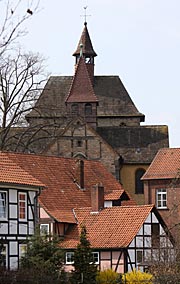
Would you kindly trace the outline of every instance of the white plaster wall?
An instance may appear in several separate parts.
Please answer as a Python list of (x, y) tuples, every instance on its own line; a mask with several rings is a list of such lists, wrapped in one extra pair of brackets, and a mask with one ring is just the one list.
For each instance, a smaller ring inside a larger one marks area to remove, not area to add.
[(151, 224), (144, 224), (144, 235), (151, 235)]
[(146, 219), (145, 223), (151, 223), (151, 213), (149, 213), (148, 217)]
[(25, 224), (19, 224), (19, 232), (20, 236), (22, 234), (27, 234), (27, 225)]
[(15, 203), (17, 203), (17, 190), (15, 189), (9, 189), (9, 201)]
[(10, 226), (9, 224), (10, 230), (10, 234), (17, 234), (17, 221), (13, 220), (14, 221), (10, 221)]
[(34, 234), (34, 223), (30, 221), (29, 224), (29, 234)]
[(31, 202), (31, 204), (34, 204), (34, 198), (37, 193), (38, 192), (30, 191), (29, 190), (29, 195)]
[(136, 247), (141, 248), (143, 247), (143, 237), (139, 236), (137, 237), (136, 238)]
[(141, 227), (137, 235), (143, 235), (143, 227)]
[(29, 210), (28, 211), (28, 217), (29, 219), (33, 219), (32, 209), (29, 205), (29, 209), (28, 207)]
[(13, 271), (13, 269), (17, 269), (18, 267), (18, 257), (10, 257), (10, 267)]
[(17, 255), (18, 253), (18, 246), (17, 242), (13, 242), (15, 241), (9, 243), (9, 254), (12, 255)]
[(130, 258), (132, 262), (135, 262), (135, 250), (133, 249), (129, 249), (128, 251)]
[(0, 234), (6, 234), (4, 235), (8, 234), (8, 224), (6, 223), (0, 223)]
[(134, 247), (135, 245), (135, 240), (133, 239), (129, 246), (130, 247)]
[(152, 213), (152, 223), (159, 223), (159, 222), (154, 213)]
[(9, 217), (12, 218), (17, 218), (17, 206), (16, 205), (12, 205), (12, 203), (9, 207)]

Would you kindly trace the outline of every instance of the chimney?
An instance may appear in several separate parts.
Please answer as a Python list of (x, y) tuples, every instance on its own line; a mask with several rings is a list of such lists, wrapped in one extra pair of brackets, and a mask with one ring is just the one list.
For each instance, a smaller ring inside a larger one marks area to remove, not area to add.
[(104, 187), (100, 184), (96, 184), (98, 185), (93, 186), (91, 190), (91, 202), (92, 212), (99, 212), (103, 207), (104, 209)]
[(77, 182), (80, 188), (83, 189), (84, 189), (84, 161), (82, 160), (77, 160), (76, 175)]

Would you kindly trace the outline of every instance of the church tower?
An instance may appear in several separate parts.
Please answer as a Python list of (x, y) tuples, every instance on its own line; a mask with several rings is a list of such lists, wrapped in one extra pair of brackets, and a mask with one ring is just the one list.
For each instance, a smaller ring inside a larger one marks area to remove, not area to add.
[(94, 59), (97, 55), (93, 48), (92, 44), (87, 27), (87, 22), (84, 23), (84, 28), (82, 33), (76, 50), (73, 54), (74, 57), (75, 55), (75, 68), (76, 68), (79, 61), (81, 51), (84, 58), (87, 68), (92, 83), (94, 86)]
[(87, 23), (85, 21), (83, 31), (76, 50), (73, 55), (76, 59), (75, 64), (75, 72), (69, 92), (65, 100), (66, 108), (68, 116), (72, 118), (78, 116), (84, 119), (86, 123), (88, 123), (91, 127), (96, 128), (97, 124), (97, 110), (98, 100), (94, 92), (93, 86), (94, 78), (94, 58), (96, 54), (92, 46), (91, 40), (88, 31), (87, 27)]

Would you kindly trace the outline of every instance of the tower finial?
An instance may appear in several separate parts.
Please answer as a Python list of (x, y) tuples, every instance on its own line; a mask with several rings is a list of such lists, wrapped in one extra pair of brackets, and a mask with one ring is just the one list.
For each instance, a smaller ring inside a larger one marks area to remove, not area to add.
[(89, 6), (82, 7), (84, 8), (84, 15), (80, 15), (84, 17), (84, 24), (87, 25), (87, 17), (92, 15), (87, 15), (87, 11), (86, 11), (88, 7)]

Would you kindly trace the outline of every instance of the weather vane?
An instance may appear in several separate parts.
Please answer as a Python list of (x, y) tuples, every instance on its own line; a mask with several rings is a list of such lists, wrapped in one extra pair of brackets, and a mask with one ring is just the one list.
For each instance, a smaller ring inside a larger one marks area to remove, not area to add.
[(84, 8), (84, 15), (80, 15), (83, 17), (84, 17), (84, 20), (86, 24), (87, 17), (92, 15), (87, 15), (87, 11), (86, 11), (88, 7), (89, 6), (86, 6), (82, 8)]

